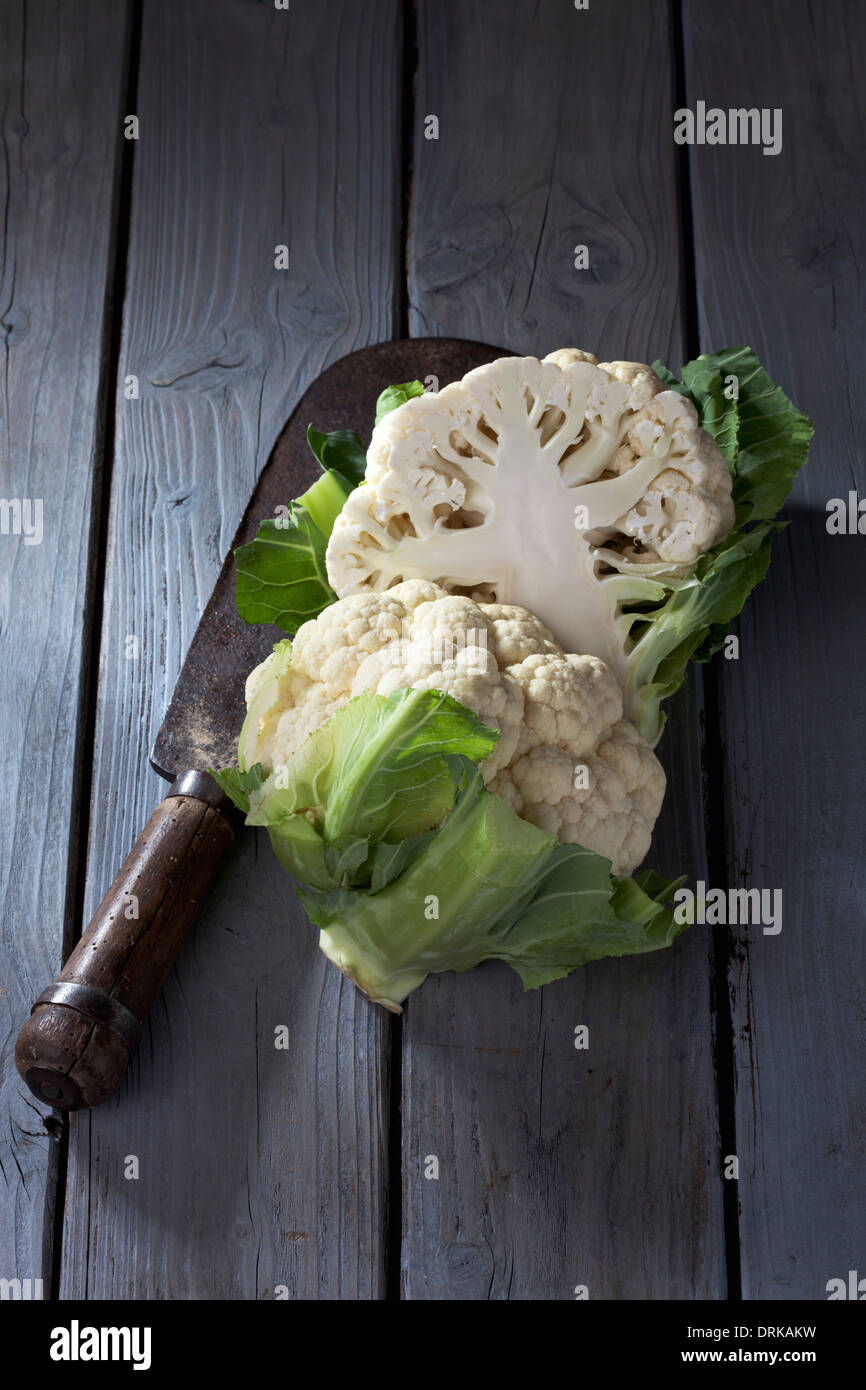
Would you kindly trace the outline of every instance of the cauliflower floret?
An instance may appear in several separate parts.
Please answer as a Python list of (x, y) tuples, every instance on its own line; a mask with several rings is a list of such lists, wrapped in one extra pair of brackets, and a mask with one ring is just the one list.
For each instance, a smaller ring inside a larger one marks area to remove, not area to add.
[[(575, 843), (611, 859), (614, 873), (627, 874), (642, 861), (648, 851), (657, 810), (647, 817), (615, 765), (600, 750), (578, 763), (558, 748), (541, 744), (517, 761), (494, 785), (499, 790), (508, 778), (516, 794), (506, 798), (518, 814), (565, 842)], [(645, 804), (660, 806), (666, 783), (660, 766), (650, 751), (655, 768), (645, 781)], [(615, 756), (617, 733), (613, 731), (603, 747)]]
[[(611, 860), (615, 874), (629, 874), (645, 855), (664, 794), (665, 776), (649, 746), (623, 717), (623, 698), (615, 677), (599, 658), (564, 652), (535, 615), (518, 606), (480, 603), (445, 591), (426, 581), (410, 580), (379, 594), (359, 594), (340, 600), (299, 630), (270, 708), (262, 714), (248, 762), (260, 761), (268, 773), (349, 700), (366, 690), (383, 696), (404, 688), (443, 690), (499, 731), (497, 746), (481, 768), (485, 783), (521, 816), (564, 841), (581, 844)], [(250, 702), (266, 675), (267, 662), (247, 682)]]
[[(699, 426), (693, 406), (676, 392), (660, 390), (661, 382), (651, 373), (659, 389), (626, 434), (626, 439), (609, 462), (607, 472), (614, 477), (629, 473), (639, 459), (656, 450), (664, 450), (669, 464), (659, 473), (639, 500), (608, 529), (594, 532), (593, 542), (604, 545), (631, 537), (638, 545), (619, 544), (622, 556), (643, 562), (657, 560), (687, 566), (722, 539), (733, 526), (732, 476), (713, 438)], [(618, 363), (607, 365), (618, 368), (637, 366)]]
[(661, 381), (652, 368), (645, 364), (625, 361), (599, 363), (601, 370), (607, 373), (611, 378), (628, 384), (631, 392), (631, 400), (642, 409), (648, 405), (652, 399), (664, 389)]
[(595, 658), (563, 653), (561, 649), (555, 653), (531, 655), (509, 671), (520, 683), (524, 693), (523, 726), (518, 744), (518, 752), (523, 753), (542, 744), (566, 748), (579, 758), (594, 748), (603, 732), (622, 714), (622, 697), (615, 679), (603, 662)]
[(572, 365), (576, 362), (586, 362), (594, 366), (598, 365), (598, 358), (592, 353), (574, 348), (554, 350), (543, 359), (543, 363), (551, 363), (561, 368), (565, 368)]
[(576, 843), (612, 859), (614, 872), (628, 872), (619, 866), (640, 864), (649, 849), (652, 830), (665, 793), (665, 775), (657, 759), (631, 723), (618, 719), (581, 763), (561, 748), (543, 743), (533, 747), (490, 783), (517, 813), (566, 842)]

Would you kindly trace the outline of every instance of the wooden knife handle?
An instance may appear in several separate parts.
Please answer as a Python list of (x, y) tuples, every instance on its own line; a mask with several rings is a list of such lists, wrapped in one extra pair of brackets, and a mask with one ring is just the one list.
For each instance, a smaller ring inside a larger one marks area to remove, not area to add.
[(234, 817), (230, 802), (208, 773), (185, 772), (174, 781), (166, 798), (158, 805), (56, 981), (41, 994), (19, 1034), (15, 1052), (18, 1071), (38, 1099), (65, 1111), (99, 1105), (116, 1091), (139, 1037), (142, 1025), (184, 941), (196, 921), (234, 838)]

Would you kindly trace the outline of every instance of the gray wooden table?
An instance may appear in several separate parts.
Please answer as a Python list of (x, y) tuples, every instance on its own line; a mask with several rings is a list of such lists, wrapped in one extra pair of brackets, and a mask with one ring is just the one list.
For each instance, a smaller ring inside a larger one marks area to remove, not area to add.
[[(397, 1299), (571, 1299), (582, 1284), (593, 1299), (824, 1299), (828, 1279), (866, 1268), (863, 837), (864, 537), (827, 535), (825, 503), (864, 483), (864, 6), (803, 0), (595, 0), (583, 11), (567, 0), (294, 0), (286, 11), (264, 1), (0, 0), (0, 463), (3, 495), (45, 499), (42, 545), (0, 535), (0, 745), (7, 809), (1, 824), (0, 1278), (35, 1278), (60, 1298)], [(748, 341), (817, 426), (813, 458), (797, 485), (771, 571), (739, 625), (740, 658), (696, 671), (675, 706), (661, 750), (671, 783), (650, 863), (717, 884), (782, 888), (784, 930), (696, 928), (662, 955), (600, 963), (529, 996), (503, 965), (428, 981), (398, 1021), (371, 1005), (323, 959), (266, 842), (247, 832), (153, 1013), (121, 1094), (98, 1111), (60, 1119), (35, 1103), (13, 1070), (12, 1041), (34, 997), (52, 977), (162, 791), (146, 751), (255, 478), (302, 390), (326, 365), (355, 348), (401, 334), (473, 337), (536, 355), (567, 345), (674, 366), (701, 350)], [(675, 146), (673, 110), (696, 103), (784, 109), (784, 150)], [(274, 269), (276, 245), (290, 247), (290, 270)], [(578, 1023), (590, 1027), (590, 1050), (572, 1045)], [(574, 268), (575, 245), (589, 246), (589, 270)], [(725, 1155), (739, 1157), (739, 1179), (725, 1179)], [(429, 1154), (439, 1157), (439, 1181), (423, 1177)], [(290, 1029), (289, 1050), (272, 1045), (279, 1024)]]

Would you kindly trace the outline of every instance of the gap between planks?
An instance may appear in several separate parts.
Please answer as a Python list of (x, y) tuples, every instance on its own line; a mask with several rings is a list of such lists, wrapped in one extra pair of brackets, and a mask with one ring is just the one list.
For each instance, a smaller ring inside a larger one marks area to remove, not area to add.
[[(130, 226), (135, 141), (121, 138), (116, 158), (112, 245), (106, 282), (103, 350), (96, 414), (99, 432), (96, 455), (99, 460), (88, 545), (88, 594), (84, 609), (88, 616), (82, 640), (82, 678), (79, 720), (82, 730), (76, 757), (66, 900), (69, 906), (64, 924), (61, 960), (65, 960), (85, 930), (84, 913), (98, 686), (97, 677), (101, 639), (114, 447), (117, 389)], [(52, 1301), (59, 1299), (62, 1265), (64, 1216), (68, 1167), (70, 1116), (59, 1112), (61, 1128), (53, 1209), (46, 1212), (46, 1244), (51, 1250), (48, 1284)], [(136, 112), (142, 12), (142, 0), (128, 0), (125, 43), (124, 115)]]
[[(692, 673), (700, 683), (703, 785), (702, 791), (708, 876), (711, 883), (728, 883), (730, 869), (725, 834), (726, 815), (724, 757), (719, 735), (721, 709), (718, 671), (711, 662)], [(735, 1073), (733, 1020), (728, 985), (728, 973), (733, 952), (731, 928), (717, 925), (712, 932), (711, 1018), (713, 1034), (713, 1067), (716, 1080), (720, 1165), (725, 1154), (736, 1154)], [(676, 167), (683, 274), (682, 301), (683, 360), (691, 360), (701, 352), (698, 303), (697, 266), (689, 146), (678, 146)], [(738, 1195), (735, 1183), (722, 1181), (725, 1266), (728, 1302), (742, 1301)], [(682, 0), (671, 0), (673, 110), (689, 107), (683, 4)]]

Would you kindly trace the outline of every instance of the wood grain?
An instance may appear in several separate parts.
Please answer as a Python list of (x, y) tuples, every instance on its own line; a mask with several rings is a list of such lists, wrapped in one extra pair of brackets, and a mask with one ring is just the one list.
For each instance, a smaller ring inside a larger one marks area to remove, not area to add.
[[(725, 1292), (720, 1163), (711, 1042), (709, 937), (697, 929), (667, 954), (595, 964), (538, 993), (526, 994), (504, 965), (429, 981), (408, 1003), (404, 1025), (404, 1144), (403, 1290), (412, 1299), (572, 1299), (579, 1284), (595, 1299), (723, 1297)], [(666, 7), (620, 1), (577, 13), (571, 6), (501, 3), (493, 25), (483, 3), (444, 4), (420, 3), (410, 253), (410, 310), (414, 332), (477, 336), (537, 355), (575, 344), (613, 358), (680, 360), (681, 276), (671, 120), (672, 72)], [(675, 707), (660, 753), (669, 774), (669, 792), (649, 862), (663, 871), (700, 873), (703, 859), (698, 681)], [(439, 141), (424, 140), (423, 117), (439, 115)], [(574, 245), (588, 245), (591, 270), (574, 269)], [(589, 1051), (574, 1049), (576, 1025), (589, 1025)], [(440, 1158), (439, 1181), (422, 1176), (427, 1155)]]
[(685, 45), (689, 103), (783, 109), (783, 153), (767, 158), (756, 148), (704, 148), (691, 151), (702, 345), (750, 342), (776, 378), (816, 423), (812, 459), (795, 488), (790, 529), (777, 541), (770, 576), (753, 598), (740, 625), (741, 658), (721, 668), (729, 885), (783, 889), (783, 926), (779, 936), (764, 936), (759, 925), (734, 929), (730, 978), (736, 1049), (736, 1115), (744, 1297), (756, 1299), (826, 1298), (827, 1280), (864, 1267), (863, 1214), (866, 1191), (866, 1096), (862, 864), (866, 663), (862, 637), (866, 588), (863, 537), (827, 535), (827, 499), (866, 492), (863, 324), (866, 305), (862, 276), (866, 217), (862, 154), (866, 109), (861, 73), (866, 44), (866, 15), (860, 6), (786, 2), (711, 7), (686, 1)]
[(29, 6), (7, 0), (0, 4), (0, 145), (0, 493), (5, 498), (43, 499), (42, 544), (25, 544), (22, 536), (0, 534), (0, 745), (7, 805), (0, 832), (0, 907), (3, 965), (0, 987), (0, 1194), (0, 1278), (41, 1279), (48, 1297), (58, 1148), (44, 1124), (51, 1110), (36, 1103), (15, 1071), (12, 1043), (36, 996), (58, 971), (74, 893), (79, 817), (79, 764), (87, 675), (84, 664), (92, 606), (91, 571), (100, 488), (108, 288), (113, 272), (127, 6), (86, 1), (66, 7)]
[[(346, 0), (297, 0), (288, 12), (239, 0), (166, 6), (145, 0), (138, 103), (141, 131), (136, 158), (120, 377), (139, 376), (140, 399), (119, 401), (96, 748), (93, 831), (88, 864), (89, 906), (94, 907), (162, 790), (146, 766), (147, 752), (184, 654), (258, 472), (303, 387), (329, 362), (365, 343), (395, 335), (399, 268), (400, 34), (396, 2), (363, 8)], [(155, 1009), (118, 1101), (73, 1124), (64, 1237), (64, 1297), (269, 1299), (281, 1285), (292, 1298), (378, 1298), (384, 1293), (383, 1202), (388, 1137), (385, 1017), (330, 969), (266, 841), (245, 836)], [(140, 1160), (140, 1178), (124, 1180), (124, 1159), (132, 1153)], [(289, 246), (290, 270), (274, 269), (274, 247)], [(289, 1050), (275, 1049), (275, 1028), (289, 1026)], [(126, 660), (127, 635), (138, 640), (138, 658)]]
[[(507, 0), (497, 4), (495, 23), (482, 0), (445, 4), (422, 0), (418, 7), (419, 65), (416, 90), (409, 274), (411, 332), (455, 334), (483, 339), (505, 324), (512, 350), (536, 354), (541, 346), (590, 345), (603, 359), (624, 358), (675, 342), (680, 327), (679, 277), (675, 249), (677, 215), (673, 162), (667, 139), (672, 87), (667, 7), (617, 0), (580, 13), (568, 4), (541, 5), (533, 0)], [(425, 139), (423, 122), (429, 113), (439, 117), (439, 140)], [(575, 270), (575, 246), (589, 248), (589, 269)]]

